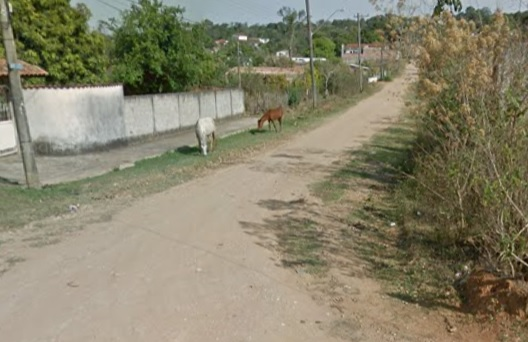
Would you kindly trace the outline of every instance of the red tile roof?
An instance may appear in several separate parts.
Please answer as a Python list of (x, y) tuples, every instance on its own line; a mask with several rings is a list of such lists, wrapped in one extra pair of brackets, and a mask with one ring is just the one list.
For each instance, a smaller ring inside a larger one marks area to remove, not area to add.
[[(48, 72), (45, 70), (37, 66), (33, 65), (21, 60), (19, 60), (19, 63), (23, 65), (23, 69), (19, 71), (21, 76), (47, 76)], [(6, 77), (8, 76), (8, 72), (7, 63), (5, 59), (0, 59), (0, 77)]]

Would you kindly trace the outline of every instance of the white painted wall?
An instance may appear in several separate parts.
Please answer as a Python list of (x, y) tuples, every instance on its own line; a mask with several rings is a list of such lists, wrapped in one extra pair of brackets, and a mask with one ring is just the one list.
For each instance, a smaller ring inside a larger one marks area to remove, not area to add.
[(17, 142), (15, 129), (14, 122), (10, 120), (8, 121), (0, 121), (0, 156), (3, 156), (11, 154), (16, 153), (17, 149)]
[(134, 96), (124, 97), (122, 85), (115, 86), (68, 88), (34, 88), (24, 89), (24, 97), (30, 130), (37, 152), (41, 154), (73, 154), (123, 143), (135, 138), (168, 132), (193, 126), (199, 117), (223, 118), (244, 113), (244, 91), (237, 89), (229, 89), (217, 91)]
[(79, 152), (104, 146), (124, 139), (126, 130), (124, 118), (124, 99), (122, 86), (70, 88), (37, 88), (24, 90), (24, 97), (31, 135), (38, 152), (43, 153), (52, 152), (56, 153)]
[(125, 96), (125, 121), (127, 129), (127, 138), (135, 138), (142, 135), (163, 133), (173, 131), (177, 129), (192, 127), (200, 117), (212, 117), (216, 119), (226, 118), (231, 116), (243, 114), (245, 111), (243, 90), (235, 89), (227, 89), (215, 91), (161, 94), (155, 95)]

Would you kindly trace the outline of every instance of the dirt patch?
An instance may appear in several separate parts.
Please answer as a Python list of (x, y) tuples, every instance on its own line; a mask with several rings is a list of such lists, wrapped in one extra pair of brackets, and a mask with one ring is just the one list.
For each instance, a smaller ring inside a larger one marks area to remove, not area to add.
[(478, 270), (468, 275), (467, 278), (461, 286), (461, 290), (464, 300), (463, 307), (464, 311), (478, 315), (494, 315), (507, 314), (516, 318), (526, 319), (528, 311), (528, 284), (522, 280), (502, 279), (491, 273), (484, 270)]

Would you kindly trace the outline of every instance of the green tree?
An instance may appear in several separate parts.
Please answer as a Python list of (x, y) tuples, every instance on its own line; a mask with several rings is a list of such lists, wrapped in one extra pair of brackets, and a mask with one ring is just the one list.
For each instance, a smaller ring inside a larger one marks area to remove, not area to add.
[(47, 70), (49, 74), (46, 78), (46, 83), (51, 84), (63, 85), (75, 83), (87, 84), (100, 83), (104, 81), (108, 64), (108, 59), (105, 53), (105, 37), (97, 31), (91, 31), (88, 24), (91, 14), (88, 8), (83, 4), (78, 4), (75, 8), (70, 6), (70, 0), (12, 0), (13, 11), (12, 17), (19, 58), (28, 62), (39, 66)]
[(324, 96), (327, 97), (329, 96), (329, 83), (331, 79), (335, 76), (339, 69), (341, 65), (339, 61), (335, 58), (330, 60), (324, 61), (316, 61), (315, 66), (324, 80), (323, 87), (324, 85)]
[[(241, 65), (252, 66), (259, 66), (263, 64), (265, 59), (265, 55), (262, 50), (251, 45), (246, 42), (240, 42), (240, 57)], [(218, 57), (226, 66), (230, 68), (234, 67), (238, 65), (238, 49), (236, 40), (232, 40), (218, 52)]]
[(298, 11), (285, 6), (283, 7), (277, 12), (280, 17), (282, 17), (282, 20), (286, 27), (287, 32), (289, 36), (289, 54), (290, 60), (293, 56), (293, 50), (295, 35), (295, 31), (297, 27), (306, 17), (306, 12), (303, 10)]
[(462, 5), (461, 0), (437, 0), (437, 4), (434, 9), (433, 14), (433, 16), (438, 16), (443, 11), (446, 6), (451, 9), (455, 12), (460, 12), (462, 9)]
[[(334, 42), (330, 39), (326, 37), (322, 36), (316, 36), (313, 40), (314, 53), (314, 57), (320, 58), (333, 59), (336, 57), (335, 52), (336, 46)], [(306, 51), (304, 55), (309, 56), (309, 51)]]
[(111, 26), (114, 40), (113, 61), (114, 68), (113, 76), (116, 81), (123, 82), (126, 94), (159, 93), (182, 91), (214, 83), (218, 75), (218, 64), (211, 53), (205, 47), (211, 39), (205, 35), (205, 26), (185, 23), (183, 19), (184, 8), (163, 5), (161, 0), (140, 0), (122, 15), (122, 23), (119, 25), (114, 22)]

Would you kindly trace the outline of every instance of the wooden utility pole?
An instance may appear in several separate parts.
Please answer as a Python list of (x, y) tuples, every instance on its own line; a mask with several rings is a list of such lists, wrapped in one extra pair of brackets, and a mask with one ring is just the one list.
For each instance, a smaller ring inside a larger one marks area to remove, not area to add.
[(363, 78), (362, 61), (361, 36), (361, 32), (360, 15), (358, 12), (357, 16), (358, 28), (358, 55), (359, 75), (359, 82), (360, 92), (364, 91), (363, 90)]
[(237, 63), (238, 81), (238, 88), (242, 89), (241, 80), (241, 72), (240, 68), (241, 66), (240, 45), (240, 39), (238, 35), (237, 37)]
[(383, 55), (385, 43), (383, 42), (382, 41), (381, 50), (380, 55), (381, 53), (380, 60), (380, 80), (384, 80), (384, 64)]
[(312, 86), (312, 103), (314, 110), (316, 106), (316, 96), (317, 90), (314, 72), (314, 56), (313, 41), (311, 25), (310, 5), (309, 0), (305, 0), (306, 6), (307, 21), (308, 29), (308, 33), (310, 53), (310, 67)]
[(9, 92), (14, 111), (15, 123), (17, 130), (23, 165), (26, 179), (26, 183), (29, 188), (35, 188), (39, 189), (41, 187), (29, 128), (23, 96), (23, 92), (19, 72), (22, 68), (21, 64), (18, 61), (17, 57), (14, 37), (11, 25), (9, 8), (6, 0), (0, 0), (0, 20), (3, 39), (3, 43), (5, 50), (9, 76)]

